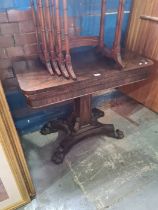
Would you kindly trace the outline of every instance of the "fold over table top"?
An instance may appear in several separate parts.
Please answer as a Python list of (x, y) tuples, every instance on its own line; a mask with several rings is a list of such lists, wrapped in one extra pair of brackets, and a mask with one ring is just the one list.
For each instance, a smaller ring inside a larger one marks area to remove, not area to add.
[(45, 67), (41, 65), (35, 66), (18, 73), (16, 75), (21, 89), (23, 93), (27, 98), (29, 104), (34, 108), (44, 107), (49, 105), (58, 103), (69, 100), (86, 95), (91, 94), (95, 92), (107, 89), (119, 87), (124, 85), (137, 82), (148, 78), (153, 62), (140, 56), (129, 53), (128, 52), (124, 58), (125, 68), (122, 70), (118, 69), (116, 65), (111, 61), (97, 54), (93, 49), (89, 51), (79, 52), (74, 52), (72, 56), (73, 65), (75, 72), (77, 76), (77, 81), (69, 80), (56, 76), (52, 76), (46, 71)]

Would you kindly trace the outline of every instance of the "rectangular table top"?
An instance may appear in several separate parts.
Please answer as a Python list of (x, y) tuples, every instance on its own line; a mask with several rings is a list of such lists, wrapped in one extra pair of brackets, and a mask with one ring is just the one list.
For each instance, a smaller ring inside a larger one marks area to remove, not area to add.
[(34, 108), (42, 107), (58, 103), (69, 100), (103, 90), (117, 87), (147, 79), (149, 75), (153, 62), (140, 56), (129, 53), (128, 52), (124, 58), (125, 68), (120, 70), (115, 63), (97, 54), (95, 50), (91, 50), (87, 51), (81, 52), (76, 52), (72, 54), (73, 67), (75, 72), (77, 76), (77, 81), (69, 80), (56, 76), (51, 76), (47, 71), (44, 66), (40, 65), (39, 66), (35, 66), (20, 73), (16, 75), (21, 89), (28, 100), (28, 103)]

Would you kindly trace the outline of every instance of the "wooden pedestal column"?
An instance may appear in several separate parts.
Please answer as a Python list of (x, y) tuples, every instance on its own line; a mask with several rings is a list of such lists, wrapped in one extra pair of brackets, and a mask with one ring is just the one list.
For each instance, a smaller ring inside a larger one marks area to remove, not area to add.
[(100, 110), (95, 108), (93, 110), (91, 107), (91, 101), (92, 97), (91, 95), (87, 95), (87, 96), (80, 97), (75, 99), (74, 102), (74, 111), (67, 121), (52, 121), (47, 123), (41, 130), (41, 134), (45, 135), (56, 132), (60, 132), (60, 131), (64, 132), (63, 139), (60, 140), (60, 143), (53, 154), (52, 159), (52, 160), (55, 164), (59, 164), (62, 163), (66, 155), (74, 145), (89, 137), (93, 137), (97, 135), (104, 135), (118, 139), (120, 139), (124, 138), (124, 136), (123, 132), (119, 130), (115, 130), (114, 125), (112, 124), (103, 124), (99, 122), (98, 123), (98, 118), (102, 117), (104, 116), (104, 112)]
[(74, 100), (74, 110), (77, 117), (78, 118), (80, 119), (80, 124), (83, 125), (89, 124), (91, 120), (92, 114), (91, 103), (92, 95), (88, 95), (86, 96), (85, 96), (78, 98)]

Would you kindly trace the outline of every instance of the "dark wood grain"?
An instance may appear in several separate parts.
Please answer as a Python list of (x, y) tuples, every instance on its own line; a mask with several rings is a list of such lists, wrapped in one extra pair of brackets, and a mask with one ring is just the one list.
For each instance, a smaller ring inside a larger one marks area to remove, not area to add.
[(91, 101), (92, 97), (93, 96), (90, 95), (86, 96), (80, 97), (74, 100), (74, 111), (76, 115), (76, 117), (80, 119), (80, 122), (78, 122), (82, 125), (87, 125), (91, 120), (92, 116), (92, 112)]
[(138, 65), (143, 59), (142, 57), (131, 54), (126, 54), (126, 57), (124, 58), (124, 62), (126, 65), (124, 69), (120, 71), (115, 63), (109, 60), (105, 60), (105, 58), (98, 55), (91, 48), (91, 50), (83, 52), (74, 53), (72, 57), (73, 65), (76, 74), (78, 79), (77, 81), (71, 80), (67, 80), (62, 77), (54, 76), (53, 77), (46, 71), (44, 67), (26, 70), (26, 72), (17, 74), (17, 78), (21, 89), (28, 100), (28, 102), (32, 107), (36, 108), (58, 103), (94, 93), (101, 90), (119, 87), (128, 84), (133, 83), (147, 79), (150, 73), (150, 69), (153, 64), (152, 60), (147, 60), (147, 64)]

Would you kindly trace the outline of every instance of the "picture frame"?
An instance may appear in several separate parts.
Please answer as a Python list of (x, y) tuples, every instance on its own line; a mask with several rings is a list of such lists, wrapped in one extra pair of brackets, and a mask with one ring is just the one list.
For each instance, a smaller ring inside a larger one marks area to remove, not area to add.
[(31, 197), (35, 196), (35, 189), (33, 185), (31, 177), (25, 158), (21, 144), (10, 112), (4, 92), (1, 82), (0, 83), (0, 210), (2, 209), (4, 210), (15, 209), (31, 201)]

